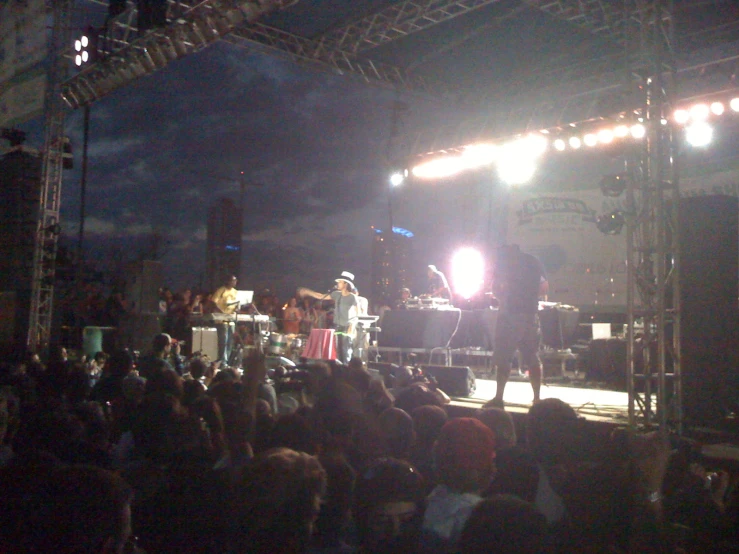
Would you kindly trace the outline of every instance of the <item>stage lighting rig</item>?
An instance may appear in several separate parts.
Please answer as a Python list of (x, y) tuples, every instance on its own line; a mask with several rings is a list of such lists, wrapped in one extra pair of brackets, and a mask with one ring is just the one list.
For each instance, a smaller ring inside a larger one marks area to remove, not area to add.
[(98, 59), (99, 50), (98, 43), (99, 32), (93, 26), (88, 26), (85, 30), (84, 34), (74, 41), (73, 47), (74, 49), (74, 60), (75, 66), (80, 67), (89, 64), (95, 63)]
[(620, 234), (625, 224), (625, 218), (624, 213), (620, 210), (614, 210), (613, 212), (603, 215), (597, 217), (596, 221), (596, 225), (599, 231), (607, 235), (615, 235)]
[(699, 121), (690, 125), (685, 128), (685, 137), (687, 142), (694, 147), (706, 147), (712, 142), (713, 136), (713, 128), (708, 123)]
[(600, 186), (601, 191), (604, 196), (614, 198), (620, 196), (626, 189), (629, 183), (629, 176), (623, 172), (622, 174), (608, 175), (605, 176), (601, 179)]

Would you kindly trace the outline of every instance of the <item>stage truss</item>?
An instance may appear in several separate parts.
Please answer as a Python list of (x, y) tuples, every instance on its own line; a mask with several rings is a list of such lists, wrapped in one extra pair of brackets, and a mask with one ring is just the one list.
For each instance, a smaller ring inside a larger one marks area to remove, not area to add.
[[(31, 313), (28, 346), (37, 351), (48, 345), (51, 322), (54, 268), (61, 189), (61, 160), (65, 105), (73, 109), (90, 104), (134, 80), (221, 39), (252, 48), (268, 49), (300, 62), (308, 61), (328, 70), (358, 76), (368, 82), (442, 97), (448, 95), (458, 98), (459, 92), (439, 83), (431, 83), (403, 69), (368, 59), (366, 51), (495, 2), (497, 0), (409, 0), (395, 3), (381, 11), (314, 38), (300, 37), (257, 21), (266, 12), (295, 4), (296, 0), (279, 2), (222, 0), (170, 0), (171, 24), (142, 34), (135, 27), (137, 10), (131, 1), (126, 11), (108, 22), (102, 59), (71, 78), (67, 78), (67, 47), (70, 43), (69, 19), (74, 0), (48, 0), (53, 13), (51, 60), (45, 111), (45, 139), (41, 203), (34, 262)], [(593, 90), (600, 100), (612, 90), (630, 90), (648, 131), (643, 149), (631, 153), (632, 178), (627, 191), (627, 203), (633, 208), (627, 216), (628, 266), (628, 371), (630, 424), (670, 425), (682, 431), (680, 360), (680, 319), (676, 209), (680, 191), (672, 126), (663, 124), (674, 103), (675, 85), (673, 6), (669, 0), (525, 0), (525, 4), (580, 26), (597, 35), (605, 35), (624, 48), (628, 63), (620, 77), (610, 58), (593, 61), (602, 65), (600, 84), (567, 97), (601, 116), (610, 116), (614, 110), (603, 112), (605, 104), (592, 101)], [(563, 118), (561, 98), (532, 107), (512, 109), (508, 119), (520, 119), (519, 126), (528, 128), (545, 110)], [(439, 145), (413, 145), (416, 152), (430, 152)], [(643, 320), (644, 337), (636, 337), (635, 323)], [(637, 384), (643, 382), (646, 394), (637, 393)], [(592, 67), (587, 68), (587, 79), (593, 80)], [(483, 131), (489, 139), (491, 127)], [(735, 53), (724, 59), (736, 60)], [(91, 0), (104, 6), (108, 2)]]

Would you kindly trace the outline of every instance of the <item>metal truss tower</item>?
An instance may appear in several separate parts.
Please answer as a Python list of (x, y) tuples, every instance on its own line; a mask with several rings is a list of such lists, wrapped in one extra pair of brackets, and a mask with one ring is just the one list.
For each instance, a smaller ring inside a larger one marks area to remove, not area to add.
[(50, 338), (54, 288), (55, 265), (58, 237), (60, 232), (59, 217), (62, 183), (62, 161), (65, 114), (64, 105), (60, 92), (60, 86), (67, 74), (69, 61), (61, 55), (70, 43), (71, 30), (70, 25), (73, 0), (46, 0), (53, 19), (48, 48), (48, 67), (44, 109), (45, 132), (39, 205), (33, 256), (33, 270), (27, 344), (30, 351), (38, 351), (47, 347)]
[(624, 12), (627, 56), (631, 60), (628, 79), (635, 74), (641, 78), (635, 93), (639, 95), (642, 108), (635, 114), (647, 129), (644, 144), (628, 160), (630, 177), (626, 192), (625, 214), (627, 234), (627, 379), (630, 425), (658, 426), (664, 430), (670, 428), (682, 433), (682, 399), (680, 361), (680, 314), (678, 220), (679, 186), (677, 156), (670, 114), (674, 109), (675, 79), (673, 17), (672, 0), (627, 0)]

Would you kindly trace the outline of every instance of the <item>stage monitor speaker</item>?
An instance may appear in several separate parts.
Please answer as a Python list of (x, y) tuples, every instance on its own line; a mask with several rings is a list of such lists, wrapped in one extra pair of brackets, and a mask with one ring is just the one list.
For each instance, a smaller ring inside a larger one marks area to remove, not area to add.
[(162, 263), (155, 261), (140, 261), (129, 264), (126, 269), (125, 299), (128, 303), (130, 312), (135, 314), (148, 313), (159, 313), (159, 291), (162, 285)]
[(420, 367), (424, 373), (434, 377), (443, 391), (450, 396), (463, 397), (468, 397), (475, 393), (476, 387), (476, 379), (474, 374), (470, 368), (466, 366), (451, 366), (425, 365)]
[(198, 352), (206, 356), (212, 361), (218, 360), (218, 344), (217, 329), (209, 327), (192, 327), (191, 346), (193, 353)]
[(739, 378), (737, 352), (739, 310), (737, 285), (739, 281), (739, 205), (737, 197), (722, 195), (681, 198), (679, 206), (680, 285), (681, 297), (681, 360), (683, 403), (686, 423), (710, 426), (725, 421), (727, 415), (739, 405)]

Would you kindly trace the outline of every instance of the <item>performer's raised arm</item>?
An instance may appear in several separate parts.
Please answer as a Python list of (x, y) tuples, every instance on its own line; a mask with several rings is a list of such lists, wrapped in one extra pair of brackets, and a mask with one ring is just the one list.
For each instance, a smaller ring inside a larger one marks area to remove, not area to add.
[(332, 291), (329, 291), (324, 293), (320, 293), (308, 288), (304, 287), (299, 287), (296, 292), (296, 295), (301, 298), (309, 297), (313, 298), (317, 300), (330, 300), (330, 296)]
[(319, 300), (330, 300), (334, 302), (334, 326), (337, 342), (339, 359), (344, 363), (348, 363), (352, 356), (358, 311), (358, 301), (354, 284), (354, 275), (344, 270), (339, 278), (335, 279), (336, 285), (335, 289), (323, 294), (304, 287), (298, 288), (297, 293), (301, 298), (307, 296)]

